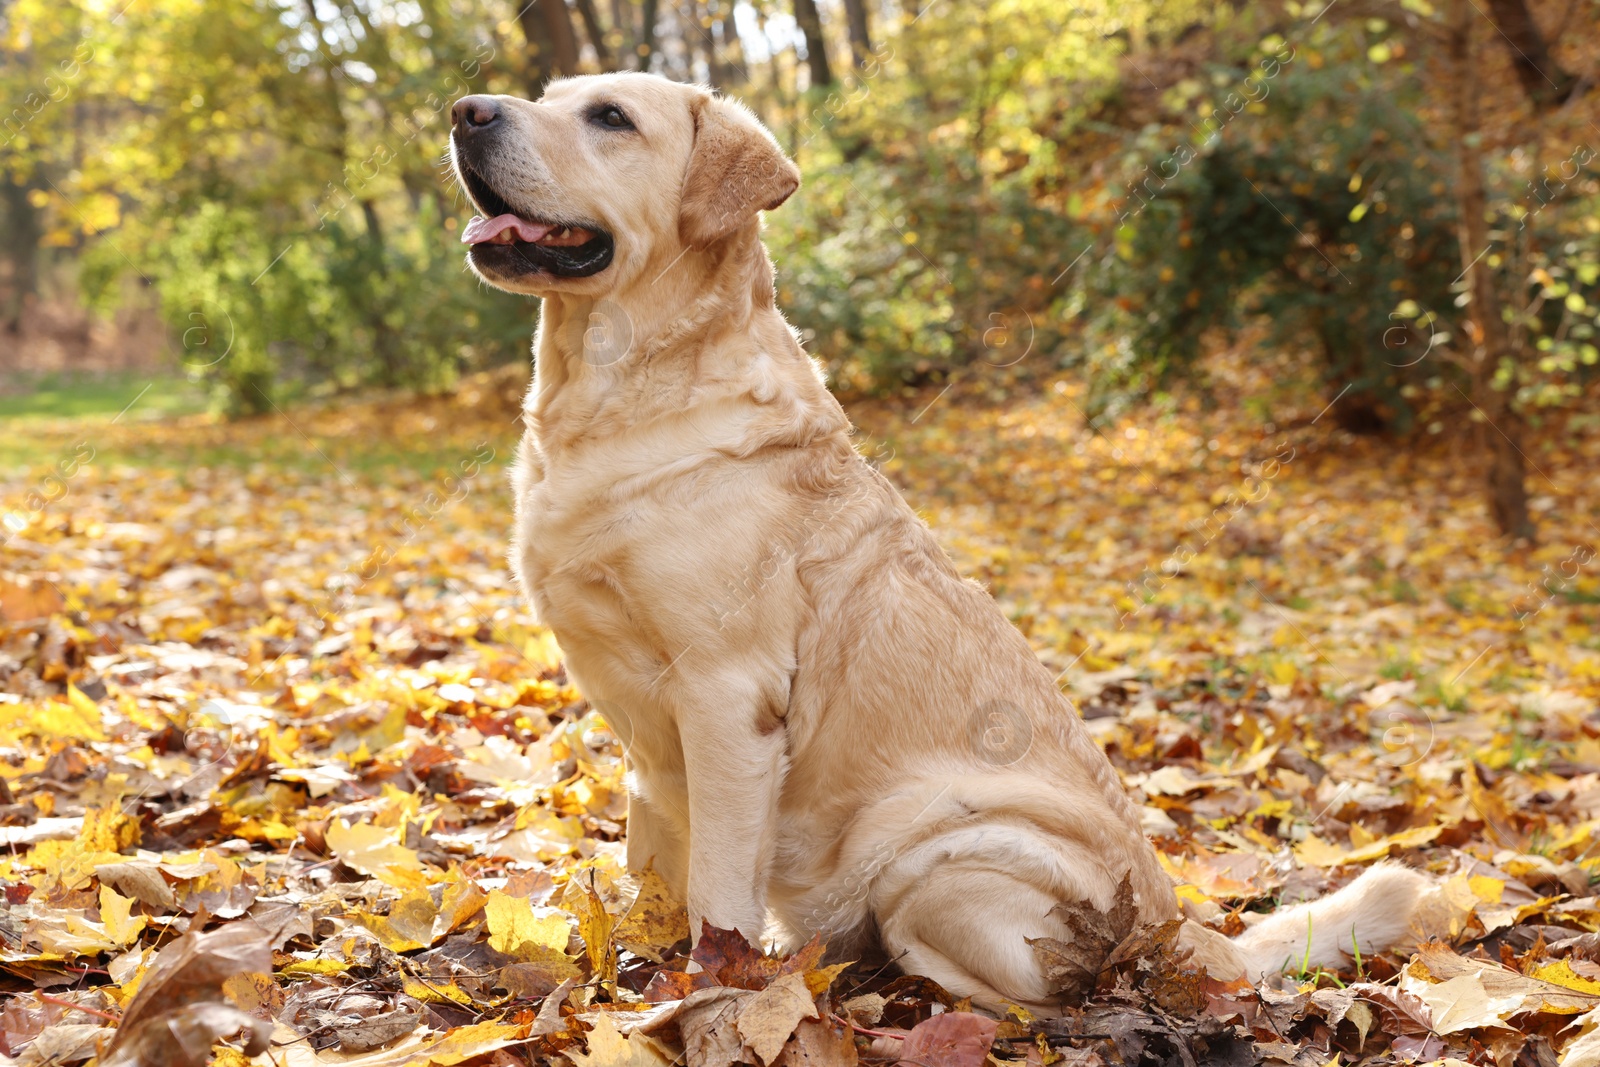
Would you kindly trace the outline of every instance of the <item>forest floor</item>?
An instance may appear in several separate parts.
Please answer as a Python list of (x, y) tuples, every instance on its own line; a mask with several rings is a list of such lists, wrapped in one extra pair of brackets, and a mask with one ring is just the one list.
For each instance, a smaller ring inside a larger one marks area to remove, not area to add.
[(1294, 964), (1258, 989), (1194, 974), (1166, 956), (1108, 966), (1088, 1003), (1049, 1021), (1018, 1011), (996, 1024), (880, 964), (827, 967), (817, 946), (781, 962), (713, 933), (687, 968), (687, 919), (656, 878), (622, 871), (625, 802), (617, 743), (563, 675), (559, 647), (531, 620), (504, 563), (520, 382), (504, 374), (472, 380), (450, 397), (285, 412), (233, 425), (197, 415), (8, 419), (1, 435), (0, 500), (0, 830), (10, 857), (0, 861), (0, 1053), (30, 1065), (243, 1063), (388, 1065), (543, 1062), (559, 1053), (580, 1064), (846, 1063), (899, 1057), (932, 1067), (984, 1062), (1311, 1064), (1439, 1060), (1528, 1065), (1600, 1063), (1600, 739), (1599, 419), (1547, 419), (1528, 444), (1540, 546), (1508, 549), (1490, 529), (1465, 434), (1437, 434), (1421, 446), (1345, 435), (1311, 403), (1276, 425), (1188, 402), (1088, 428), (1077, 384), (1056, 379), (853, 404), (862, 451), (905, 491), (965, 572), (988, 586), (1052, 670), (1122, 774), (1190, 913), (1234, 933), (1250, 912), (1341, 885), (1384, 856), (1433, 871), (1444, 886), (1413, 946), (1309, 974)]

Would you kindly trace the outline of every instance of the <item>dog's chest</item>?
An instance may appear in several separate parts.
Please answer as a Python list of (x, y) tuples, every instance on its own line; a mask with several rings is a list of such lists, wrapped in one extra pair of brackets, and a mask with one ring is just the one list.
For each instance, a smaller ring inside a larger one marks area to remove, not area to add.
[(707, 655), (750, 620), (757, 594), (785, 558), (764, 547), (759, 516), (763, 494), (751, 492), (749, 476), (713, 465), (678, 474), (625, 479), (601, 464), (546, 465), (540, 478), (518, 476), (518, 517), (513, 558), (521, 580), (543, 623), (555, 633), (581, 686), (591, 698), (630, 700), (668, 685), (683, 657)]

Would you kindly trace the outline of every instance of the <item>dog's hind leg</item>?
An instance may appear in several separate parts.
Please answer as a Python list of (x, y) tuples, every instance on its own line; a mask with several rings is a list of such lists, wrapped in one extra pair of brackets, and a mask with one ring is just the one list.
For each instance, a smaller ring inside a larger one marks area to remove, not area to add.
[(1073, 846), (1011, 822), (988, 822), (947, 831), (912, 847), (885, 868), (873, 886), (872, 907), (883, 948), (905, 971), (929, 976), (957, 997), (969, 996), (981, 1007), (1000, 1013), (1008, 1002), (1044, 1014), (1058, 1013), (1061, 1003), (1028, 939), (1049, 938), (1071, 942), (1071, 930), (1053, 911), (1065, 902), (1085, 901), (1102, 912), (1111, 907), (1122, 872), (1114, 876), (1092, 855), (1073, 856)]
[(878, 916), (883, 949), (904, 971), (929, 977), (957, 997), (971, 997), (976, 1005), (1000, 1013), (1008, 1002), (1049, 1015), (1057, 1010), (1049, 986), (1027, 938), (1064, 936), (1064, 926), (1049, 913), (1059, 902), (1050, 895), (1000, 870), (952, 864), (938, 870), (905, 891), (896, 905)]

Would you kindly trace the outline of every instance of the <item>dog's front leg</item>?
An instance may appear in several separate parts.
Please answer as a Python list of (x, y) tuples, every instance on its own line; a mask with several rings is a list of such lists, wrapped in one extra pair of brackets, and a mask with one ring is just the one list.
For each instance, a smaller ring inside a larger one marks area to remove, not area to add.
[(692, 934), (698, 939), (702, 920), (722, 929), (738, 929), (751, 943), (758, 943), (766, 924), (766, 887), (776, 843), (776, 818), (784, 768), (785, 737), (782, 725), (759, 700), (735, 700), (724, 693), (702, 700), (697, 711), (680, 720), (690, 806), (688, 906)]
[[(686, 851), (681, 827), (668, 818), (659, 801), (638, 790), (629, 797), (625, 860), (628, 870), (638, 873), (653, 864), (655, 870), (680, 896), (686, 892), (687, 870)], [(687, 826), (687, 814), (683, 813), (681, 823)]]

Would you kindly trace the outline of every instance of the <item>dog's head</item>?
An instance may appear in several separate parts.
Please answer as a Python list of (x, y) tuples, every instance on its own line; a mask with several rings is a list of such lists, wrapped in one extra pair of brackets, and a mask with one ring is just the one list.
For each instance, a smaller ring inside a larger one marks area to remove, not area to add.
[(450, 154), (460, 181), (480, 215), (462, 231), (470, 265), (486, 281), (508, 291), (540, 295), (562, 292), (594, 296), (608, 293), (692, 250), (704, 250), (754, 224), (759, 210), (776, 208), (799, 187), (799, 171), (783, 154), (773, 137), (746, 108), (703, 89), (638, 72), (568, 78), (552, 83), (537, 103), (509, 96), (468, 96), (454, 104)]

